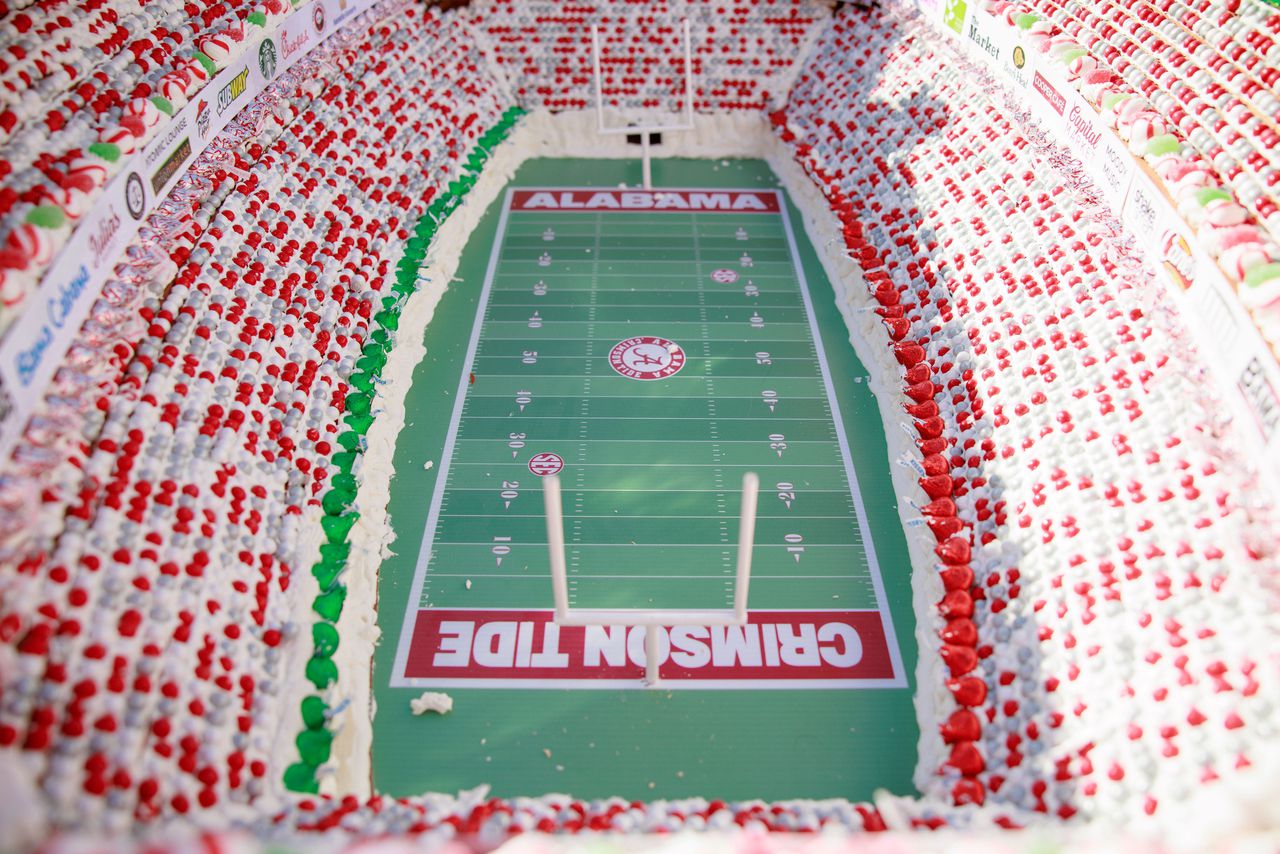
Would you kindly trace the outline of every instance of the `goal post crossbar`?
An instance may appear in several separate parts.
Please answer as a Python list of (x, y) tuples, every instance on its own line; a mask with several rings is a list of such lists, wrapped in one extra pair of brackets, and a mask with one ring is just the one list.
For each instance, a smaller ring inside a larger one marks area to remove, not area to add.
[(592, 58), (597, 118), (597, 133), (604, 136), (630, 134), (637, 134), (641, 136), (643, 185), (644, 189), (652, 189), (651, 168), (650, 133), (686, 131), (694, 129), (694, 97), (691, 31), (688, 17), (682, 20), (685, 96), (683, 119), (680, 123), (638, 123), (615, 127), (607, 127), (605, 123), (605, 113), (600, 34), (598, 25), (592, 23), (591, 30)]
[(554, 622), (562, 626), (645, 626), (646, 682), (651, 688), (660, 685), (657, 633), (648, 629), (678, 626), (741, 626), (747, 623), (750, 574), (758, 499), (759, 477), (753, 472), (746, 472), (742, 482), (742, 498), (733, 609), (576, 609), (569, 606), (560, 482), (554, 474), (543, 480), (548, 545), (555, 612)]

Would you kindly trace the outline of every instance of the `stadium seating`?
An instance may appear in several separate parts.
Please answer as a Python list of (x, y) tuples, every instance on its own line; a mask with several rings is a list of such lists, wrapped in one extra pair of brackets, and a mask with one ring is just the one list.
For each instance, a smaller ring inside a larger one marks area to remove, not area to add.
[[(595, 108), (590, 43), (592, 24), (600, 28), (605, 104), (627, 111), (661, 109), (676, 113), (684, 108), (683, 50), (680, 20), (688, 16), (693, 32), (697, 106), (700, 111), (760, 110), (782, 97), (795, 57), (825, 20), (820, 6), (807, 0), (781, 0), (765, 3), (734, 2), (718, 5), (695, 3), (660, 6), (617, 4), (603, 9), (596, 5), (492, 0), (473, 4), (470, 10), (502, 69), (513, 82), (516, 97), (526, 106), (541, 106), (554, 110)], [(642, 48), (636, 49), (632, 33), (647, 32)]]
[(1094, 65), (1117, 76), (1130, 93), (1148, 99), (1162, 117), (1228, 185), (1260, 223), (1265, 223), (1273, 238), (1280, 234), (1280, 138), (1276, 129), (1280, 119), (1280, 71), (1265, 58), (1275, 52), (1276, 17), (1259, 4), (1243, 3), (1234, 12), (1206, 3), (1083, 4), (1055, 2), (1025, 4), (1025, 11), (1040, 15), (1087, 50)]
[[(4, 148), (0, 160), (0, 229), (5, 249), (0, 261), (4, 297), (0, 306), (0, 329), (6, 328), (22, 307), (49, 259), (70, 233), (61, 221), (75, 222), (91, 205), (117, 167), (119, 153), (129, 154), (152, 138), (165, 115), (179, 109), (202, 88), (209, 77), (243, 52), (242, 44), (289, 12), (284, 0), (269, 0), (256, 6), (233, 0), (202, 6), (178, 3), (49, 3), (9, 9), (0, 21), (15, 34), (0, 68), (0, 141)], [(56, 227), (32, 227), (33, 222)]]
[[(956, 800), (994, 799), (1027, 814), (1108, 816), (1122, 821), (1186, 799), (1193, 789), (1249, 764), (1249, 745), (1272, 734), (1262, 663), (1243, 638), (1266, 636), (1271, 619), (1256, 591), (1265, 565), (1248, 545), (1269, 539), (1243, 502), (1241, 464), (1221, 440), (1211, 391), (1196, 383), (1197, 361), (1157, 290), (1129, 255), (1114, 218), (1087, 195), (1083, 174), (1041, 136), (983, 103), (978, 70), (934, 40), (908, 15), (850, 10), (838, 15), (774, 122), (842, 218), (850, 254), (860, 261), (886, 331), (883, 342), (904, 369), (902, 390), (922, 441), (921, 501), (936, 535), (942, 577), (940, 652), (949, 669), (956, 710), (940, 733), (951, 749), (942, 774)], [(1038, 167), (1046, 159), (1063, 169), (1058, 175)]]
[[(137, 311), (144, 323), (106, 331), (106, 342), (82, 333), (80, 347), (114, 354), (91, 378), (100, 390), (95, 410), (56, 423), (76, 430), (69, 436), (49, 424), (19, 452), (39, 497), (24, 513), (34, 524), (9, 531), (10, 557), (22, 565), (3, 598), (2, 634), (16, 649), (17, 677), (0, 701), (0, 746), (17, 746), (42, 760), (39, 777), (56, 819), (112, 827), (259, 797), (270, 739), (281, 711), (282, 645), (308, 629), (290, 616), (300, 561), (296, 528), (317, 513), (350, 376), (389, 271), (412, 222), (458, 170), (459, 158), (504, 109), (461, 26), (408, 2), (384, 6), (364, 31), (276, 86), (274, 116), (257, 135), (243, 128), (244, 148), (206, 166), (205, 193), (189, 192), (186, 239), (172, 285), (150, 292), (136, 285), (131, 298), (97, 313)], [(418, 50), (423, 29), (433, 32), (430, 50)]]
[[(359, 390), (351, 381), (416, 219), (457, 179), (478, 138), (513, 105), (565, 110), (591, 107), (588, 25), (603, 26), (609, 103), (626, 110), (682, 107), (676, 17), (670, 9), (489, 0), (445, 14), (408, 0), (387, 0), (284, 76), (199, 159), (116, 272), (0, 478), (0, 748), (20, 751), (55, 824), (121, 831), (176, 817), (239, 814), (259, 834), (334, 831), (433, 840), (469, 833), (494, 842), (520, 831), (668, 831), (680, 829), (884, 830), (891, 821), (873, 804), (454, 798), (303, 798), (267, 803), (285, 769), (268, 765), (280, 722), (298, 706), (290, 687), (313, 642), (306, 614), (314, 530), (334, 482), (355, 489), (335, 440)], [(943, 759), (906, 815), (907, 827), (968, 826), (980, 804), (987, 825), (1099, 818), (1122, 826), (1168, 810), (1248, 767), (1276, 736), (1278, 695), (1266, 644), (1277, 627), (1268, 591), (1278, 521), (1224, 428), (1214, 386), (1178, 318), (1078, 165), (1000, 100), (999, 91), (903, 3), (842, 7), (833, 19), (815, 2), (687, 4), (696, 27), (701, 111), (768, 111), (776, 136), (824, 193), (884, 334), (869, 344), (893, 379), (916, 450), (901, 461), (919, 471), (918, 514), (937, 542), (936, 659), (946, 711), (929, 741)], [(23, 310), (36, 279), (114, 171), (100, 143), (131, 151), (234, 57), (249, 34), (288, 13), (286, 3), (103, 3), (0, 4), (0, 23), (15, 32), (0, 61), (0, 332)], [(1274, 66), (1280, 14), (1253, 3), (992, 1), (985, 9), (1037, 28), (1038, 41), (1174, 191), (1222, 185), (1239, 205), (1200, 232), (1233, 279), (1280, 256), (1280, 74)], [(1179, 167), (1150, 155), (1149, 143), (1166, 132), (1177, 140)], [(31, 230), (32, 211), (53, 206), (66, 224)], [(649, 51), (622, 52), (623, 35), (651, 32)], [(486, 49), (512, 84), (511, 94), (488, 71)], [(1214, 228), (1250, 226), (1230, 241)]]

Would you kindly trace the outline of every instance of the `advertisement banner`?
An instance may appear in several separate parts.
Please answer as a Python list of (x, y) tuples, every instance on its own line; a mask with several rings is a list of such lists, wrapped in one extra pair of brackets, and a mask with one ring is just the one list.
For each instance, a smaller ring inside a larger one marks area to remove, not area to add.
[(963, 37), (966, 27), (966, 23), (970, 13), (968, 0), (941, 0), (941, 8), (938, 20), (941, 22), (943, 30), (957, 37)]
[[(0, 457), (7, 458), (116, 264), (153, 208), (166, 197), (207, 144), (278, 75), (354, 15), (371, 5), (374, 0), (314, 0), (297, 8), (275, 31), (249, 44), (241, 57), (207, 84), (183, 109), (177, 112), (142, 150), (129, 157), (89, 212), (85, 214), (0, 344)], [(281, 44), (287, 34), (289, 49), (286, 56)]]
[[(1036, 67), (1035, 55), (1023, 40), (1021, 31), (1006, 26), (1002, 21), (984, 13), (974, 14), (969, 23), (969, 34), (972, 53), (980, 50), (988, 56), (987, 61), (1012, 84), (1012, 89), (1025, 105), (1030, 101), (1032, 93), (1031, 86)], [(995, 55), (987, 46), (994, 45)]]
[(1131, 185), (1138, 170), (1136, 162), (1121, 139), (1102, 121), (1101, 116), (1094, 113), (1094, 120), (1097, 127), (1102, 128), (1099, 143), (1095, 150), (1093, 158), (1084, 162), (1085, 168), (1099, 188), (1113, 213), (1118, 216), (1122, 213)]
[(1280, 364), (1217, 264), (1201, 246), (1197, 237), (1143, 163), (1103, 121), (1093, 106), (1071, 85), (1053, 63), (1037, 63), (1021, 40), (1021, 31), (982, 11), (967, 9), (965, 1), (942, 0), (943, 8), (933, 18), (939, 31), (960, 37), (969, 55), (997, 70), (1030, 109), (1040, 125), (1075, 153), (1129, 233), (1133, 235), (1181, 308), (1181, 312), (1221, 386), (1227, 404), (1253, 444), (1248, 453), (1265, 462), (1264, 470), (1280, 486), (1280, 397)]
[(1179, 305), (1181, 316), (1214, 375), (1228, 409), (1241, 427), (1240, 437), (1251, 444), (1246, 455), (1262, 462), (1263, 473), (1280, 486), (1280, 437), (1276, 422), (1280, 417), (1280, 367), (1229, 282), (1163, 191), (1145, 171), (1135, 171), (1121, 217), (1126, 229), (1136, 237), (1169, 293)]

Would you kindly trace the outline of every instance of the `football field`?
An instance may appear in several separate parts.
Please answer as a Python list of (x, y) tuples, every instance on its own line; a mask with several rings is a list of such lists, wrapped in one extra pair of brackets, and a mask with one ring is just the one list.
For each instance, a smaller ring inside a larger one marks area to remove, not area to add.
[[(394, 794), (490, 783), (499, 795), (570, 791), (577, 796), (867, 796), (871, 785), (903, 790), (915, 757), (910, 687), (914, 657), (906, 559), (888, 488), (883, 433), (830, 291), (766, 166), (748, 161), (725, 171), (696, 161), (662, 163), (673, 182), (649, 192), (617, 187), (624, 164), (587, 162), (602, 179), (587, 187), (546, 178), (582, 174), (586, 165), (537, 160), (525, 166), (471, 239), (457, 289), (471, 292), (461, 306), (447, 296), (426, 335), (429, 358), (416, 374), (399, 443), (391, 509), (397, 540), (380, 578), (379, 622), (385, 635), (376, 661), (375, 784)], [(570, 606), (587, 609), (731, 609), (743, 473), (757, 472), (761, 482), (747, 626), (657, 628), (663, 689), (645, 688), (643, 626), (560, 627), (554, 623), (542, 480), (552, 473), (561, 478)], [(422, 690), (448, 690), (456, 708), (446, 717), (414, 720), (403, 707)], [(726, 745), (757, 744), (734, 768), (723, 766)], [(786, 745), (804, 745), (788, 768)]]

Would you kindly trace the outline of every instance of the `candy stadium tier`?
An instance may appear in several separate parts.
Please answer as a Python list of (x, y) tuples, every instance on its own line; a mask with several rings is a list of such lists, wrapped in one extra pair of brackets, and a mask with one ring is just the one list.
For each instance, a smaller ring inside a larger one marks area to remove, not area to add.
[(277, 0), (255, 5), (231, 0), (202, 7), (178, 3), (59, 3), (4, 7), (0, 19), (6, 34), (6, 56), (0, 76), (0, 140), (4, 145), (0, 163), (0, 233), (5, 235), (0, 277), (0, 328), (7, 327), (74, 223), (91, 208), (122, 158), (152, 139), (170, 116), (201, 92), (209, 79), (239, 57), (247, 44), (288, 16), (290, 4)]
[[(644, 110), (677, 113), (684, 108), (683, 40), (680, 21), (687, 17), (692, 25), (696, 101), (700, 111), (760, 110), (783, 97), (796, 69), (797, 59), (825, 22), (825, 6), (810, 0), (783, 0), (769, 3), (581, 4), (491, 0), (471, 4), (473, 20), (521, 104), (556, 110), (594, 107), (590, 35), (593, 24), (600, 30), (604, 102), (627, 116)], [(638, 32), (647, 34), (643, 41), (633, 38)]]
[(957, 793), (1000, 800), (1031, 814), (1135, 817), (1184, 800), (1203, 783), (1251, 761), (1253, 724), (1268, 732), (1274, 724), (1264, 667), (1254, 652), (1274, 628), (1261, 589), (1270, 565), (1248, 546), (1263, 537), (1223, 461), (1229, 453), (1217, 439), (1211, 390), (1197, 384), (1195, 362), (1170, 311), (1074, 168), (1040, 136), (981, 101), (976, 70), (954, 54), (935, 49), (918, 22), (893, 12), (838, 14), (774, 124), (840, 215), (849, 252), (861, 261), (890, 348), (904, 369), (901, 385), (925, 455), (924, 514), (934, 520), (947, 595), (940, 602), (942, 654), (949, 668), (957, 711), (942, 725)]
[(267, 765), (293, 679), (290, 648), (310, 642), (306, 572), (314, 555), (320, 491), (339, 476), (332, 461), (350, 376), (373, 317), (391, 293), (384, 280), (413, 224), (458, 171), (480, 134), (496, 123), (504, 107), (488, 79), (477, 72), (479, 53), (458, 23), (406, 3), (379, 7), (325, 56), (278, 84), (262, 126), (222, 163), (204, 168), (165, 228), (183, 236), (164, 275), (153, 281), (117, 282), (76, 346), (82, 408), (52, 395), (37, 416), (48, 444), (33, 443), (19, 452), (42, 486), (36, 507), (9, 505), (11, 545), (0, 622), (13, 657), (0, 707), (0, 743), (18, 751), (54, 821), (111, 827), (235, 803), (253, 805), (284, 771)]
[[(1079, 843), (1099, 828), (1125, 828), (1131, 847), (1230, 840), (1277, 826), (1267, 804), (1279, 771), (1275, 488), (1238, 444), (1223, 396), (1174, 303), (1083, 169), (913, 5), (790, 2), (550, 4), (489, 0), (445, 13), (408, 0), (386, 0), (354, 18), (247, 105), (150, 217), (106, 286), (0, 474), (0, 845), (28, 846), (59, 831), (115, 836), (121, 851), (143, 832), (178, 851), (199, 827), (207, 847), (352, 846), (373, 838), (429, 849), (457, 839), (485, 849), (524, 832), (833, 831), (856, 849), (863, 833), (893, 831), (902, 847), (929, 850), (928, 830), (958, 830), (975, 849)], [(678, 19), (693, 21), (700, 113), (759, 114), (758, 140), (804, 211), (881, 399), (888, 432), (900, 438), (898, 500), (912, 550), (920, 644), (918, 796), (865, 803), (576, 800), (564, 795), (497, 800), (479, 792), (394, 799), (333, 790), (345, 708), (368, 703), (335, 664), (341, 614), (353, 619), (345, 580), (361, 463), (401, 314), (435, 234), (478, 183), (552, 147), (538, 131), (593, 105), (587, 32), (603, 26), (608, 103), (624, 115), (681, 108)], [(1058, 63), (1168, 191), (1237, 286), (1280, 277), (1280, 79), (1275, 60), (1280, 11), (1255, 2), (1098, 4), (985, 2)], [(271, 3), (0, 5), (0, 235), (0, 332), (32, 306), (40, 277), (119, 166), (247, 43), (294, 10)]]

